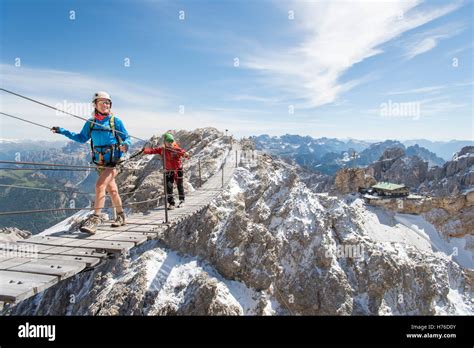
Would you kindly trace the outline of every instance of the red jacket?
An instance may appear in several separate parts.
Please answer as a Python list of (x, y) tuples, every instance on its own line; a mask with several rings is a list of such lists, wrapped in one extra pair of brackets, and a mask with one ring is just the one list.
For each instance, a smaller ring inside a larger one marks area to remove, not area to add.
[[(181, 158), (185, 155), (186, 151), (182, 149), (175, 143), (172, 149), (165, 148), (165, 170), (175, 170), (182, 169), (182, 163)], [(145, 154), (157, 154), (162, 155), (163, 147), (159, 147), (157, 148), (145, 148), (144, 151)]]

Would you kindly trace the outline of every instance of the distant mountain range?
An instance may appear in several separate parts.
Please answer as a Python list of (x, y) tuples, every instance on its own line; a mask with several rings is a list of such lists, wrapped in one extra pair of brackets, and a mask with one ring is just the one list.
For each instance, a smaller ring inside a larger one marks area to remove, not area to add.
[[(47, 166), (15, 165), (3, 163), (0, 166), (0, 185), (6, 185), (27, 186), (33, 189), (28, 189), (4, 186), (0, 187), (0, 211), (4, 212), (20, 210), (28, 210), (49, 209), (61, 207), (78, 207), (87, 206), (91, 197), (86, 195), (72, 195), (68, 193), (53, 191), (47, 191), (43, 189), (68, 190), (78, 190), (93, 192), (93, 184), (86, 187), (80, 183), (86, 182), (88, 177), (96, 177), (95, 171), (39, 170), (43, 167), (52, 168)], [(11, 141), (1, 140), (0, 145), (0, 160), (6, 161), (39, 162), (75, 165), (87, 165), (89, 153), (87, 145), (77, 143), (62, 141), (49, 142), (45, 141)], [(0, 217), (0, 227), (15, 227), (36, 233), (66, 218), (74, 213), (70, 211), (57, 211), (49, 213), (38, 213), (19, 215), (8, 215)], [(23, 168), (36, 168), (33, 170), (18, 170)]]
[(402, 143), (406, 146), (411, 146), (416, 144), (429, 150), (437, 155), (447, 161), (451, 160), (454, 154), (464, 147), (474, 145), (474, 141), (462, 140), (453, 140), (444, 142), (442, 141), (433, 141), (422, 139), (415, 140), (408, 140)]
[(319, 171), (325, 174), (334, 174), (338, 169), (354, 166), (365, 166), (377, 161), (387, 148), (399, 147), (405, 151), (407, 156), (416, 156), (427, 162), (429, 166), (442, 166), (446, 160), (450, 160), (455, 153), (465, 146), (474, 145), (474, 141), (461, 141), (455, 140), (447, 142), (423, 140), (411, 140), (407, 141), (387, 140), (380, 142), (373, 142), (352, 139), (344, 140), (332, 138), (313, 138), (308, 136), (288, 135), (280, 136), (259, 135), (250, 138), (255, 142), (257, 149), (291, 160), (302, 166)]

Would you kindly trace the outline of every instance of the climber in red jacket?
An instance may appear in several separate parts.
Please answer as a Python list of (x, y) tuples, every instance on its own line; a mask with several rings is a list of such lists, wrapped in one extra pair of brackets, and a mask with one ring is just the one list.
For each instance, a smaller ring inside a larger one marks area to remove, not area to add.
[(189, 154), (185, 150), (181, 149), (175, 141), (173, 135), (169, 133), (164, 134), (165, 147), (149, 148), (144, 148), (143, 153), (146, 154), (160, 154), (163, 158), (163, 148), (164, 150), (166, 177), (166, 184), (168, 199), (169, 209), (175, 209), (175, 202), (173, 192), (173, 185), (176, 181), (178, 190), (180, 203), (178, 205), (180, 208), (184, 203), (185, 197), (183, 183), (183, 170), (182, 157), (189, 158)]

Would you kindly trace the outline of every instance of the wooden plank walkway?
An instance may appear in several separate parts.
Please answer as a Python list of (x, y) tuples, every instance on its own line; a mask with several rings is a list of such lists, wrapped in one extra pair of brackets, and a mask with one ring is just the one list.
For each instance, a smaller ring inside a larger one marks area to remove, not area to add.
[(111, 254), (125, 254), (133, 248), (151, 239), (157, 239), (162, 231), (183, 221), (208, 206), (212, 199), (222, 191), (222, 183), (226, 186), (234, 174), (235, 166), (235, 151), (240, 149), (235, 147), (229, 153), (224, 168), (224, 176), (221, 170), (206, 181), (201, 187), (186, 195), (186, 201), (183, 207), (168, 211), (168, 224), (165, 224), (165, 212), (163, 207), (158, 207), (145, 213), (138, 213), (127, 215), (127, 225), (116, 228), (110, 227), (110, 222), (102, 224), (95, 235), (91, 235), (77, 231), (61, 231), (46, 235), (37, 235), (30, 238), (12, 243), (0, 243), (0, 302), (17, 303), (34, 295), (84, 270), (96, 267), (107, 260)]

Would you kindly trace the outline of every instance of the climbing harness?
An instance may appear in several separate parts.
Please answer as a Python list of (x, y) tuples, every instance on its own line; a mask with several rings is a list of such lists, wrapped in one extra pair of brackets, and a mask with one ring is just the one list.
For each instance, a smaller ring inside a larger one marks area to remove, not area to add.
[[(111, 115), (109, 119), (109, 129), (101, 127), (100, 128), (94, 127), (95, 123), (93, 118), (89, 120), (90, 122), (91, 141), (92, 163), (101, 166), (110, 167), (114, 167), (122, 162), (124, 155), (120, 148), (122, 141), (121, 137), (117, 133), (115, 129), (115, 116)], [(92, 131), (111, 132), (116, 140), (116, 144), (102, 145), (93, 145)], [(98, 157), (98, 161), (96, 161), (96, 154)], [(104, 160), (107, 156), (108, 160)], [(105, 155), (109, 154), (109, 156)]]

